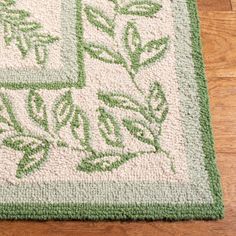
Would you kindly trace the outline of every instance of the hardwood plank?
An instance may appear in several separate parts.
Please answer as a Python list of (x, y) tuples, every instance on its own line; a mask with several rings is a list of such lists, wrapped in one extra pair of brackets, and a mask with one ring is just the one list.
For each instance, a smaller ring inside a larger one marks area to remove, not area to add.
[(208, 84), (210, 100), (211, 114), (212, 120), (213, 130), (215, 141), (216, 151), (219, 153), (223, 152), (226, 153), (236, 152), (236, 78), (208, 78)]
[(202, 37), (203, 49), (207, 75), (211, 77), (236, 77), (236, 12), (225, 12), (216, 11), (212, 12), (200, 12), (201, 26)]
[(199, 10), (214, 11), (214, 10), (221, 11), (228, 11), (232, 10), (231, 4), (230, 0), (198, 0), (197, 3), (198, 1), (198, 6)]
[[(208, 81), (208, 89), (210, 97), (210, 102), (212, 107), (216, 107), (214, 106), (220, 107), (218, 106), (223, 107), (226, 109), (226, 107), (235, 107), (236, 105), (236, 77), (234, 78), (221, 78), (213, 79), (209, 78)], [(221, 114), (219, 115), (223, 115), (225, 114)]]
[(236, 0), (231, 0), (232, 8), (232, 10), (236, 11)]

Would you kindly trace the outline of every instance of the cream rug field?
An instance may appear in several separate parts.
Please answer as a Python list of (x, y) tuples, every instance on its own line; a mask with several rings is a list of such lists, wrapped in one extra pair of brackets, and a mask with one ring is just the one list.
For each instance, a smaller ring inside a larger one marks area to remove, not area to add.
[(170, 220), (193, 219), (217, 219), (223, 217), (223, 207), (218, 173), (216, 167), (208, 104), (208, 98), (201, 52), (198, 20), (195, 0), (1, 0), (0, 2), (0, 219), (166, 219)]

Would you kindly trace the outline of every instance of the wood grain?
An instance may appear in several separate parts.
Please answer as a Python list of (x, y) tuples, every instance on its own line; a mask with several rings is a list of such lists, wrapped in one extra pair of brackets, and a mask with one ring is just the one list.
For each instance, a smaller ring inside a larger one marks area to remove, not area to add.
[[(0, 236), (86, 236), (168, 236), (179, 235), (208, 236), (231, 236), (236, 235), (236, 165), (235, 157), (236, 155), (236, 12), (225, 12), (231, 9), (230, 1), (226, 0), (199, 0), (199, 7), (202, 11), (200, 15), (201, 19), (204, 59), (205, 58), (211, 107), (212, 121), (217, 154), (217, 162), (221, 173), (224, 195), (225, 209), (225, 219), (217, 222), (211, 221), (198, 221), (176, 222), (172, 223), (164, 222), (79, 222), (74, 221), (62, 222), (51, 221), (45, 222), (4, 221), (0, 222)], [(232, 6), (236, 8), (236, 0), (232, 0)]]
[(232, 10), (236, 11), (236, 0), (231, 0)]
[(236, 153), (236, 78), (212, 78), (214, 79), (208, 78), (208, 85), (211, 104), (211, 113), (212, 119), (213, 129), (215, 140), (215, 144), (217, 153)]
[[(228, 11), (232, 10), (231, 0), (198, 0), (198, 8), (199, 10), (212, 11)], [(232, 0), (234, 1), (236, 0)]]
[(208, 77), (236, 77), (236, 16), (236, 12), (224, 12), (212, 11), (210, 12), (200, 12), (201, 23), (202, 35), (203, 49), (206, 67)]

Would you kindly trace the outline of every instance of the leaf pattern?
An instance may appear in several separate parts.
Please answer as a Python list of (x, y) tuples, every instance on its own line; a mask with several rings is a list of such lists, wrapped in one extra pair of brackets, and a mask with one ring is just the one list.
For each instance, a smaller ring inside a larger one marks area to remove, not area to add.
[(44, 45), (36, 45), (35, 48), (35, 54), (36, 60), (38, 64), (43, 64), (47, 61), (48, 55), (48, 51), (46, 46)]
[[(83, 46), (85, 51), (93, 58), (103, 62), (122, 66), (128, 73), (130, 79), (139, 94), (135, 98), (121, 92), (109, 92), (99, 91), (97, 95), (100, 102), (107, 107), (99, 106), (97, 110), (97, 126), (103, 142), (113, 148), (102, 152), (93, 147), (93, 142), (91, 133), (92, 128), (89, 117), (84, 110), (74, 104), (71, 90), (66, 91), (55, 99), (52, 109), (48, 110), (46, 103), (38, 91), (32, 88), (29, 92), (26, 104), (29, 117), (38, 125), (42, 132), (36, 135), (31, 131), (23, 127), (15, 115), (9, 99), (5, 94), (0, 93), (0, 132), (3, 136), (3, 146), (22, 153), (23, 157), (17, 165), (16, 178), (22, 178), (41, 168), (42, 164), (48, 160), (50, 147), (64, 148), (83, 153), (87, 156), (78, 163), (77, 170), (92, 173), (98, 171), (112, 171), (140, 155), (161, 152), (172, 161), (168, 151), (163, 150), (160, 145), (160, 139), (162, 125), (168, 114), (168, 105), (164, 91), (158, 82), (153, 83), (149, 88), (149, 92), (143, 91), (139, 86), (136, 80), (136, 76), (141, 69), (159, 61), (163, 57), (167, 50), (169, 42), (169, 36), (143, 43), (138, 25), (135, 21), (136, 17), (152, 17), (161, 9), (161, 5), (149, 0), (137, 0), (122, 4), (116, 0), (109, 0), (115, 8), (112, 20), (101, 10), (86, 5), (84, 11), (88, 22), (95, 27), (102, 33), (107, 33), (114, 42), (114, 46), (110, 47), (96, 42), (84, 42)], [(5, 45), (15, 44), (23, 57), (28, 56), (33, 50), (37, 64), (43, 65), (47, 62), (49, 55), (49, 46), (58, 40), (57, 37), (39, 32), (42, 28), (41, 24), (29, 20), (30, 15), (27, 11), (15, 9), (15, 0), (0, 0), (0, 16), (3, 27)], [(122, 136), (125, 132), (146, 145), (137, 151), (132, 153), (128, 151)], [(119, 43), (116, 42), (116, 19), (117, 15), (129, 15), (129, 20), (124, 28), (124, 34)], [(120, 123), (114, 115), (110, 109), (122, 109), (130, 114), (130, 118), (124, 117)], [(73, 137), (76, 143), (74, 147), (61, 134), (62, 127), (64, 132), (69, 132)], [(115, 45), (121, 45), (125, 48), (120, 51)], [(170, 169), (174, 170), (173, 162)], [(50, 114), (52, 111), (53, 118)]]
[(128, 22), (126, 27), (125, 29), (124, 40), (124, 44), (129, 56), (131, 61), (132, 69), (135, 73), (138, 71), (140, 58), (142, 48), (141, 37), (136, 26), (133, 22)]
[(16, 45), (21, 53), (21, 54), (23, 58), (26, 57), (26, 56), (28, 53), (31, 47), (31, 44), (28, 37), (26, 35), (22, 34), (18, 34), (16, 37)]
[(28, 102), (27, 107), (28, 105), (28, 113), (31, 118), (45, 130), (47, 131), (48, 129), (48, 122), (47, 117), (46, 106), (45, 102), (38, 92), (37, 92), (34, 90), (30, 90), (28, 97)]
[(142, 110), (143, 109), (141, 105), (134, 99), (127, 95), (119, 93), (107, 93), (99, 92), (98, 95), (98, 99), (102, 101), (107, 105), (111, 107), (123, 108), (124, 109), (136, 111), (138, 112)]
[(8, 22), (4, 22), (4, 40), (7, 46), (11, 45), (10, 44), (15, 38), (14, 26), (13, 26), (9, 23)]
[(17, 135), (15, 136), (6, 138), (3, 142), (3, 145), (17, 151), (21, 151), (23, 153), (23, 157), (20, 161), (18, 165), (16, 176), (17, 178), (21, 178), (31, 173), (40, 168), (43, 163), (48, 159), (49, 146), (50, 146), (48, 141), (47, 140), (43, 140), (37, 137), (27, 136), (21, 135)]
[(159, 83), (155, 82), (150, 88), (150, 93), (148, 99), (148, 103), (150, 112), (152, 116), (155, 120), (156, 122), (161, 123), (165, 120), (168, 112), (168, 107), (164, 92), (163, 91)]
[(89, 173), (95, 172), (98, 171), (110, 171), (117, 168), (126, 162), (135, 157), (139, 154), (135, 153), (124, 153), (126, 154), (118, 153), (111, 153), (107, 152), (109, 153), (97, 153), (92, 155), (87, 158), (82, 160), (80, 164), (78, 165), (77, 170), (82, 171)]
[(149, 41), (142, 49), (140, 62), (141, 66), (146, 66), (156, 62), (157, 61), (163, 57), (167, 49), (168, 43), (169, 38), (165, 37), (157, 40), (155, 40)]
[(73, 105), (72, 95), (70, 91), (68, 91), (66, 92), (60, 96), (56, 103), (54, 104), (53, 111), (56, 122), (56, 130), (59, 131), (64, 125), (65, 127), (71, 117), (74, 108)]
[(161, 5), (148, 0), (136, 0), (119, 9), (119, 13), (127, 15), (143, 16), (147, 17), (151, 17), (155, 15), (161, 8)]
[(24, 10), (20, 10), (13, 8), (15, 4), (15, 1), (11, 0), (0, 1), (0, 17), (1, 21), (0, 21), (3, 25), (4, 31), (4, 40), (6, 45), (8, 46), (14, 43), (20, 52), (23, 59), (30, 53), (31, 49), (35, 52), (35, 56), (37, 64), (43, 65), (47, 62), (49, 51), (48, 53), (48, 49), (49, 45), (54, 43), (60, 39), (54, 36), (48, 35), (40, 32), (42, 25), (37, 22), (33, 22), (28, 20), (30, 16), (29, 12)]
[(5, 128), (2, 127), (3, 123), (4, 124), (6, 125), (4, 127), (8, 126), (9, 127), (7, 128), (12, 127), (18, 132), (22, 132), (22, 128), (18, 121), (17, 121), (14, 113), (13, 112), (12, 104), (11, 103), (6, 95), (2, 93), (0, 93), (0, 129), (1, 131), (5, 131)]
[(92, 43), (88, 43), (84, 45), (84, 49), (88, 52), (91, 57), (102, 61), (107, 63), (116, 64), (123, 64), (125, 63), (124, 59), (121, 54), (113, 50), (108, 48), (105, 46)]
[(113, 20), (109, 19), (105, 14), (105, 13), (97, 9), (90, 6), (86, 6), (84, 11), (85, 11), (88, 21), (93, 25), (104, 32), (106, 32), (109, 36), (113, 37), (114, 35), (114, 24)]
[(15, 4), (15, 0), (0, 0), (0, 7), (3, 6), (5, 7)]
[(87, 147), (89, 146), (90, 133), (90, 128), (89, 121), (87, 117), (85, 112), (84, 112), (78, 107), (76, 107), (74, 113), (71, 123), (71, 131), (73, 135), (74, 138), (79, 140), (81, 145)]
[(100, 108), (98, 109), (99, 113), (99, 118), (98, 116), (99, 124), (98, 122), (99, 130), (101, 135), (104, 139), (107, 144), (112, 146), (115, 147), (123, 147), (120, 130), (119, 124), (118, 123), (114, 117), (114, 116), (109, 113), (103, 108)]
[(156, 151), (157, 150), (159, 149), (159, 145), (151, 128), (148, 127), (148, 123), (147, 125), (144, 121), (135, 120), (125, 119), (124, 118), (123, 123), (126, 128), (130, 133), (132, 135), (140, 141), (151, 145), (155, 147)]

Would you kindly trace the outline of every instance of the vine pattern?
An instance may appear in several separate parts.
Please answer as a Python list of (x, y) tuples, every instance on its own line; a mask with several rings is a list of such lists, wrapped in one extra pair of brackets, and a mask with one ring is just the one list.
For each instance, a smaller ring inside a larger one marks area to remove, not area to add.
[[(50, 153), (50, 149), (54, 147), (61, 148), (67, 148), (78, 152), (82, 152), (87, 156), (78, 163), (77, 170), (92, 173), (98, 171), (110, 171), (116, 169), (125, 163), (132, 159), (145, 154), (157, 153), (161, 153), (167, 157), (170, 161), (172, 171), (175, 172), (175, 167), (172, 159), (168, 152), (162, 149), (160, 142), (160, 138), (162, 129), (162, 125), (166, 118), (168, 113), (168, 104), (163, 90), (159, 82), (157, 81), (150, 85), (148, 95), (141, 90), (136, 82), (136, 76), (141, 69), (154, 63), (159, 61), (164, 55), (168, 47), (169, 37), (162, 38), (143, 43), (137, 26), (133, 21), (129, 21), (124, 29), (123, 44), (129, 57), (129, 61), (117, 50), (110, 49), (105, 45), (89, 42), (84, 43), (84, 49), (93, 58), (108, 63), (121, 65), (127, 72), (134, 86), (143, 97), (145, 102), (140, 102), (126, 94), (116, 91), (112, 92), (100, 91), (97, 93), (98, 99), (103, 105), (97, 109), (97, 113), (98, 127), (101, 137), (107, 145), (115, 149), (100, 152), (93, 148), (91, 132), (90, 121), (87, 115), (73, 100), (72, 91), (68, 90), (57, 97), (52, 108), (48, 107), (43, 97), (39, 91), (31, 89), (28, 94), (26, 101), (26, 106), (28, 115), (31, 119), (42, 131), (42, 135), (36, 134), (24, 127), (16, 117), (13, 107), (7, 95), (0, 92), (0, 134), (6, 134), (1, 145), (23, 153), (23, 157), (17, 165), (16, 177), (21, 178), (39, 169), (48, 160)], [(100, 31), (107, 34), (112, 40), (116, 39), (115, 31), (116, 23), (116, 16), (119, 14), (129, 15), (139, 17), (152, 17), (161, 9), (161, 5), (147, 0), (139, 0), (133, 1), (121, 7), (117, 0), (108, 0), (114, 4), (114, 18), (111, 19), (103, 12), (90, 6), (85, 6), (84, 11), (89, 22)], [(127, 152), (124, 145), (121, 126), (137, 140), (150, 146), (150, 149), (133, 152)], [(114, 114), (110, 112), (109, 108), (128, 110), (134, 113), (141, 114), (136, 118), (125, 117), (120, 124)], [(70, 132), (78, 145), (72, 146), (67, 141), (62, 138), (60, 133), (64, 127), (69, 127)], [(53, 125), (49, 124), (48, 116), (50, 111), (53, 115)], [(5, 0), (4, 4), (8, 3), (12, 4), (13, 0)], [(141, 115), (143, 119), (137, 118)], [(0, 7), (3, 5), (0, 1)]]
[(4, 31), (4, 39), (6, 46), (8, 46), (14, 43), (20, 52), (23, 59), (27, 57), (32, 50), (34, 51), (36, 63), (40, 65), (44, 65), (47, 62), (49, 54), (49, 46), (60, 39), (58, 37), (47, 34), (40, 32), (43, 26), (39, 23), (28, 19), (30, 17), (30, 13), (24, 10), (20, 10), (15, 8), (16, 0), (0, 0), (0, 23), (3, 27)]

